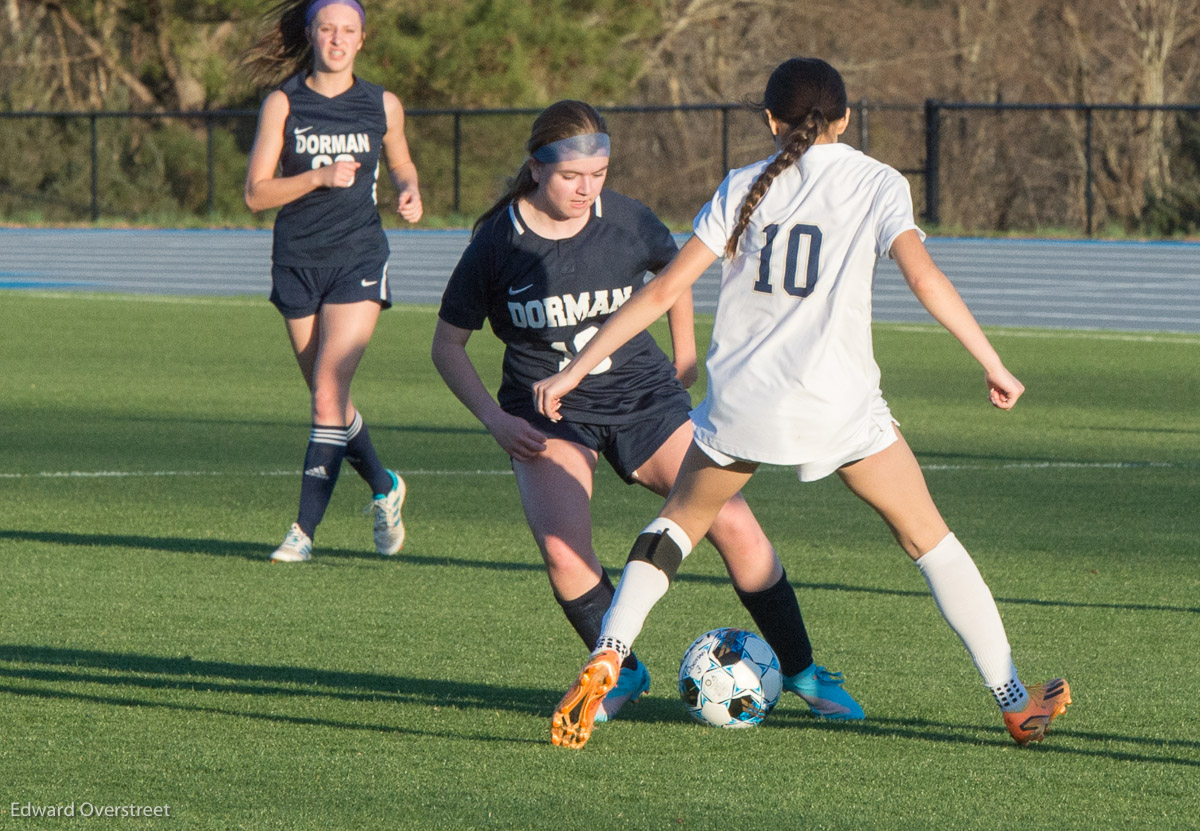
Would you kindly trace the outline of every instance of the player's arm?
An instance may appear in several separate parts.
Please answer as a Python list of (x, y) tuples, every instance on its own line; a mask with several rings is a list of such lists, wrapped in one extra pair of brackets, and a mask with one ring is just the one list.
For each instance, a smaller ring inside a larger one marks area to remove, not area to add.
[(897, 263), (907, 284), (926, 310), (958, 340), (985, 370), (985, 380), (989, 390), (989, 400), (998, 408), (1011, 409), (1024, 391), (1024, 386), (1006, 368), (967, 306), (951, 282), (932, 260), (917, 231), (911, 229), (900, 234), (891, 245), (890, 253)]
[(321, 187), (348, 187), (353, 184), (358, 162), (343, 161), (288, 177), (276, 176), (285, 140), (284, 127), (290, 110), (287, 96), (278, 90), (268, 95), (261, 107), (255, 139), (249, 157), (244, 195), (246, 205), (253, 211), (260, 211), (285, 205)]
[(403, 107), (398, 97), (392, 93), (385, 91), (383, 95), (384, 108), (387, 121), (387, 130), (383, 139), (383, 149), (390, 177), (398, 193), (397, 212), (408, 222), (415, 223), (422, 217), (423, 209), (419, 188), (417, 169), (412, 159), (405, 133), (405, 119)]
[(454, 394), (490, 432), (502, 449), (518, 461), (528, 461), (545, 449), (545, 437), (523, 419), (506, 413), (485, 387), (466, 350), (466, 344), (472, 334), (471, 330), (454, 326), (439, 318), (432, 343), (431, 357), (436, 368), (447, 385)]
[(672, 344), (673, 362), (677, 376), (685, 388), (690, 388), (695, 382), (698, 376), (695, 336), (693, 295), (690, 286), (682, 292), (666, 313)]
[(718, 256), (694, 235), (687, 241), (671, 263), (642, 289), (637, 292), (608, 319), (594, 338), (558, 373), (534, 384), (534, 401), (539, 413), (558, 421), (561, 398), (571, 391), (596, 366), (634, 336), (647, 328), (672, 307), (684, 291), (689, 289)]

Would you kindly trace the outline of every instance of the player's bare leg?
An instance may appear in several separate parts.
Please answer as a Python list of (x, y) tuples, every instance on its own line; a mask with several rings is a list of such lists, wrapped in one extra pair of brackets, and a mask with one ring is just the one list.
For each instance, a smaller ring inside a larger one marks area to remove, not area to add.
[(918, 462), (898, 430), (898, 440), (883, 451), (839, 469), (839, 474), (849, 488), (882, 516), (903, 548), (922, 571), (942, 615), (963, 642), (984, 682), (1002, 710), (1005, 725), (1019, 745), (1041, 740), (1053, 721), (1072, 703), (1069, 685), (1061, 678), (1026, 689), (1017, 676), (1005, 630), (992, 595), (967, 551), (949, 530), (932, 500)]
[(557, 598), (568, 600), (578, 597), (595, 587), (603, 569), (593, 549), (590, 505), (597, 454), (590, 449), (570, 441), (551, 437), (546, 439), (544, 451), (527, 461), (514, 461), (513, 468), (526, 518), (547, 570), (547, 577)]
[[(746, 501), (738, 492), (719, 508), (704, 535), (722, 556), (735, 587), (741, 592), (757, 592), (774, 585), (782, 575), (782, 570), (773, 548)], [(690, 421), (680, 427), (636, 473), (637, 482), (660, 496), (667, 497), (676, 483), (688, 452), (693, 446), (693, 426)]]
[[(372, 300), (346, 304), (325, 304), (315, 315), (284, 320), (295, 356), (311, 395), (312, 430), (304, 461), (299, 510), (295, 524), (301, 532), (298, 536), (289, 532), (288, 540), (272, 556), (273, 561), (298, 561), (311, 557), (311, 540), (330, 500), (346, 450), (349, 438), (347, 429), (356, 414), (350, 399), (351, 382), (371, 337), (380, 312), (380, 305)], [(299, 553), (307, 545), (304, 555), (289, 551), (289, 543)]]

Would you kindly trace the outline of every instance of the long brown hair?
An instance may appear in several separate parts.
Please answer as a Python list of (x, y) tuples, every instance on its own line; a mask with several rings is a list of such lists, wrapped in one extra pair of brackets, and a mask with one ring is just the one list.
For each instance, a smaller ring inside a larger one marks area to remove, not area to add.
[(769, 78), (762, 102), (752, 106), (765, 114), (768, 110), (772, 117), (785, 128), (779, 137), (780, 150), (755, 181), (744, 199), (725, 251), (726, 257), (732, 257), (736, 252), (741, 235), (748, 226), (754, 211), (777, 176), (795, 163), (814, 143), (831, 123), (844, 117), (847, 110), (847, 97), (844, 82), (837, 70), (823, 60), (812, 58), (793, 58), (779, 65)]
[(531, 155), (540, 148), (556, 141), (590, 133), (609, 133), (605, 120), (590, 104), (576, 100), (561, 100), (547, 107), (533, 122), (530, 136), (525, 146), (528, 156), (508, 183), (505, 193), (474, 222), (473, 234), (485, 220), (505, 209), (512, 202), (536, 190), (537, 186), (531, 171)]
[(306, 10), (313, 0), (279, 0), (263, 13), (263, 32), (242, 57), (240, 63), (248, 72), (253, 83), (261, 87), (273, 87), (286, 78), (312, 64), (313, 50), (306, 31)]

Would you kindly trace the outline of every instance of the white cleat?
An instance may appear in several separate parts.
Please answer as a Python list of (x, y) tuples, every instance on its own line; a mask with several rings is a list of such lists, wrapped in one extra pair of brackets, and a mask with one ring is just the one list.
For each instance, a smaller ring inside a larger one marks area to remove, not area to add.
[(392, 490), (383, 496), (374, 500), (368, 508), (374, 515), (374, 538), (377, 551), (381, 556), (392, 556), (401, 550), (405, 540), (405, 530), (401, 516), (401, 508), (406, 495), (406, 483), (395, 471), (389, 471), (396, 483)]
[(298, 524), (293, 523), (284, 541), (274, 552), (270, 558), (270, 562), (302, 562), (312, 560), (312, 542), (308, 535), (302, 530)]

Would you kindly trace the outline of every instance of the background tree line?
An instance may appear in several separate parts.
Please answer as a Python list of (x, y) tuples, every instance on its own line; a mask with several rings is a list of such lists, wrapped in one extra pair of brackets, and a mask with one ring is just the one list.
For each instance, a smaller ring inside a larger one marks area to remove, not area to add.
[[(367, 46), (359, 60), (360, 73), (398, 93), (409, 109), (538, 107), (562, 97), (579, 97), (598, 105), (726, 103), (759, 94), (767, 72), (785, 57), (799, 54), (823, 56), (844, 73), (852, 99), (906, 106), (872, 114), (869, 152), (902, 169), (918, 167), (924, 155), (920, 102), (929, 97), (951, 101), (1164, 104), (1200, 104), (1200, 0), (845, 0), (796, 3), (785, 0), (368, 0)], [(242, 0), (0, 0), (0, 112), (122, 110), (154, 111), (256, 109), (265, 91), (250, 86), (237, 60), (257, 33), (265, 3)], [(969, 230), (1076, 226), (1083, 207), (1083, 119), (1074, 113), (954, 113), (944, 123), (942, 222)], [(1200, 231), (1200, 128), (1196, 114), (1108, 112), (1094, 120), (1095, 205), (1102, 224), (1159, 234)], [(204, 175), (200, 122), (173, 119), (105, 123), (101, 172), (106, 202), (133, 216), (196, 209)], [(618, 146), (613, 185), (635, 184), (639, 196), (666, 213), (686, 218), (720, 179), (712, 114), (679, 113), (610, 118)], [(58, 203), (77, 202), (86, 157), (80, 157), (82, 123), (63, 120), (0, 121), (9, 160), (0, 166), (0, 210), (9, 215), (31, 208), (29, 193), (42, 197), (48, 217)], [(488, 200), (519, 160), (529, 117), (495, 117), (470, 123), (463, 179), (471, 209)], [(236, 215), (253, 118), (232, 120), (214, 138), (220, 165), (219, 212)], [(450, 120), (432, 117), (409, 122), (414, 152), (430, 187), (444, 190)], [(770, 148), (753, 117), (739, 118), (730, 133), (731, 165), (762, 156)]]

